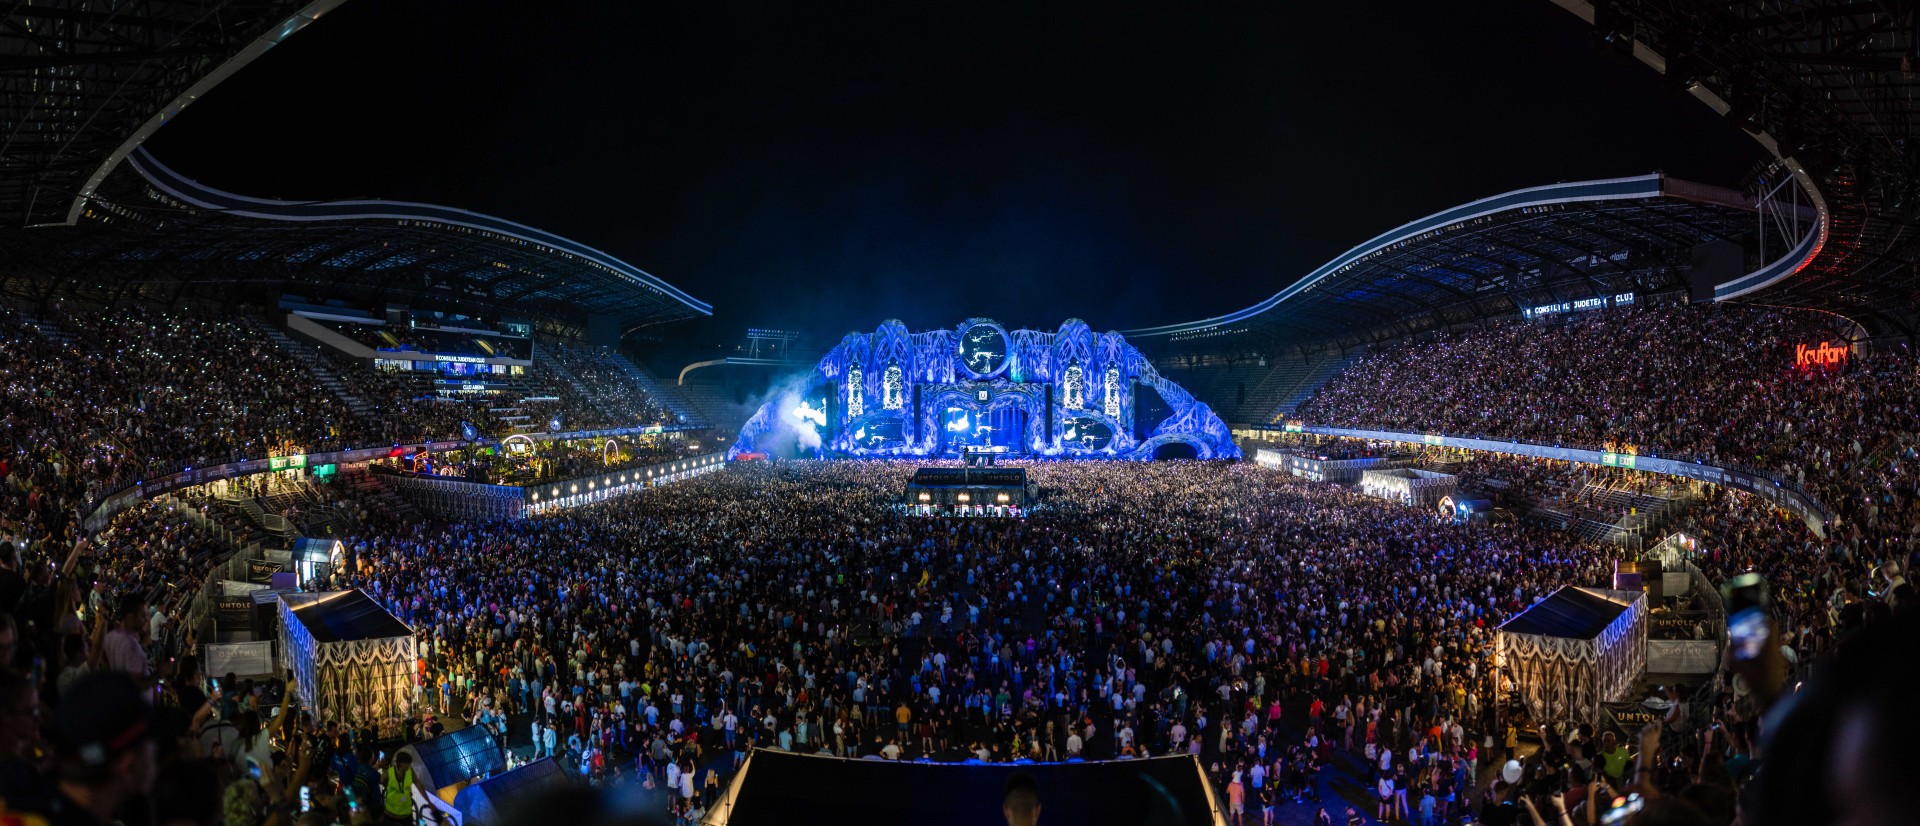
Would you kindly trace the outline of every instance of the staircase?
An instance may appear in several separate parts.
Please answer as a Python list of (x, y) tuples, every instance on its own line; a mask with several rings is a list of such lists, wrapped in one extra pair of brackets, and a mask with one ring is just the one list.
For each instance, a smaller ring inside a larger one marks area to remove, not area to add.
[(675, 387), (696, 414), (688, 417), (692, 421), (712, 426), (723, 433), (736, 432), (754, 412), (737, 404), (728, 388), (718, 385), (690, 384)]
[(1292, 413), (1333, 376), (1358, 359), (1363, 354), (1358, 351), (1344, 353), (1329, 353), (1306, 369), (1298, 381), (1290, 386), (1280, 395), (1281, 401), (1267, 417), (1267, 422), (1275, 421)]
[(1296, 364), (1276, 365), (1267, 370), (1260, 380), (1248, 393), (1238, 412), (1244, 417), (1245, 423), (1259, 425), (1272, 424), (1276, 418), (1274, 414), (1289, 388), (1298, 382), (1302, 375), (1311, 365), (1304, 361)]
[(371, 405), (350, 391), (314, 344), (292, 338), (262, 318), (249, 315), (243, 317), (246, 323), (292, 356), (313, 379), (339, 399), (356, 418), (373, 418), (375, 411)]
[(228, 492), (220, 496), (218, 501), (237, 508), (249, 519), (267, 532), (270, 536), (279, 539), (279, 547), (289, 547), (296, 534), (291, 524), (283, 517), (277, 514), (269, 513), (254, 499), (236, 492)]
[(379, 476), (363, 469), (341, 474), (338, 484), (344, 485), (369, 504), (369, 509), (382, 513), (408, 523), (416, 522), (421, 515), (407, 499), (381, 480)]
[(695, 408), (678, 385), (668, 385), (658, 379), (648, 370), (617, 352), (611, 352), (606, 359), (621, 370), (650, 396), (684, 423), (693, 424), (712, 423)]

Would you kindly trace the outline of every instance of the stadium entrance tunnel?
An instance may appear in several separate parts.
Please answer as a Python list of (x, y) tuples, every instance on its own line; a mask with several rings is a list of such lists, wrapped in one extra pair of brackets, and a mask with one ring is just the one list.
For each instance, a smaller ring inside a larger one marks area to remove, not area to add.
[(1151, 458), (1156, 461), (1179, 459), (1199, 459), (1199, 451), (1191, 444), (1180, 441), (1169, 441), (1155, 448)]

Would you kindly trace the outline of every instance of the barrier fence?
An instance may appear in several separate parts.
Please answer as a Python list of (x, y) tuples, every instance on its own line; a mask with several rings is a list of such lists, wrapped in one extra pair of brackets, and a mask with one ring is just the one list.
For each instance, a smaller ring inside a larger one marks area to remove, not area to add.
[[(104, 495), (81, 521), (82, 528), (90, 534), (105, 528), (113, 516), (140, 501), (178, 490), (211, 482), (262, 473), (329, 465), (354, 464), (417, 452), (438, 452), (462, 448), (479, 443), (467, 440), (451, 440), (253, 459), (198, 468), (187, 467), (178, 472), (128, 483)], [(526, 434), (531, 438), (543, 440), (563, 440), (648, 435), (705, 430), (702, 426), (672, 425)]]
[(447, 518), (469, 520), (515, 519), (533, 513), (602, 501), (612, 497), (689, 478), (725, 467), (725, 455), (719, 452), (523, 487), (490, 484), (375, 467), (380, 476), (393, 482), (403, 495), (425, 510)]

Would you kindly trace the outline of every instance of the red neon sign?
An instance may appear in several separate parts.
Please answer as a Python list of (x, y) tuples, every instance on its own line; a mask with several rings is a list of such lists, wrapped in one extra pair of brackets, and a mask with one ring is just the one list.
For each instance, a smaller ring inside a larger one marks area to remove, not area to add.
[(1849, 349), (1846, 345), (1833, 346), (1828, 342), (1822, 342), (1816, 347), (1811, 347), (1805, 344), (1796, 345), (1795, 358), (1795, 367), (1806, 369), (1817, 367), (1826, 368), (1836, 367), (1845, 363), (1849, 355)]

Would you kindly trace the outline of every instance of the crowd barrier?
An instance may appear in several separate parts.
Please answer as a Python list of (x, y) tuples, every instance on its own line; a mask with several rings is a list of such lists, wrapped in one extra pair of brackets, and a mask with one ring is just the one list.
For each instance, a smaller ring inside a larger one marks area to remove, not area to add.
[(519, 518), (527, 514), (601, 501), (616, 495), (676, 481), (724, 467), (724, 454), (718, 452), (647, 465), (560, 480), (525, 487), (498, 485), (376, 467), (376, 471), (393, 482), (403, 495), (424, 509), (447, 518), (482, 521)]
[(96, 532), (106, 527), (113, 516), (140, 501), (178, 490), (221, 480), (294, 468), (357, 463), (418, 451), (444, 451), (469, 445), (463, 440), (397, 446), (378, 447), (247, 460), (197, 468), (186, 468), (179, 472), (131, 483), (106, 495), (82, 521), (82, 526), (89, 532)]
[(1289, 426), (1284, 432), (1419, 444), (1517, 455), (1664, 474), (1731, 487), (1766, 499), (1802, 520), (1817, 535), (1823, 538), (1833, 515), (1808, 494), (1775, 478), (1756, 472), (1663, 458), (1507, 441), (1453, 437), (1439, 435), (1317, 426)]
[(441, 476), (404, 472), (376, 465), (372, 471), (390, 481), (405, 498), (423, 510), (443, 518), (466, 521), (486, 521), (518, 518), (524, 515), (526, 508), (525, 488), (482, 483)]
[[(177, 490), (221, 480), (300, 467), (315, 467), (331, 464), (354, 464), (418, 451), (437, 452), (461, 448), (473, 443), (465, 439), (254, 459), (196, 468), (185, 468), (179, 472), (129, 483), (105, 495), (81, 521), (82, 528), (91, 534), (104, 529), (114, 515), (141, 501)], [(564, 440), (644, 435), (703, 430), (701, 426), (673, 425), (527, 434), (537, 440)]]

